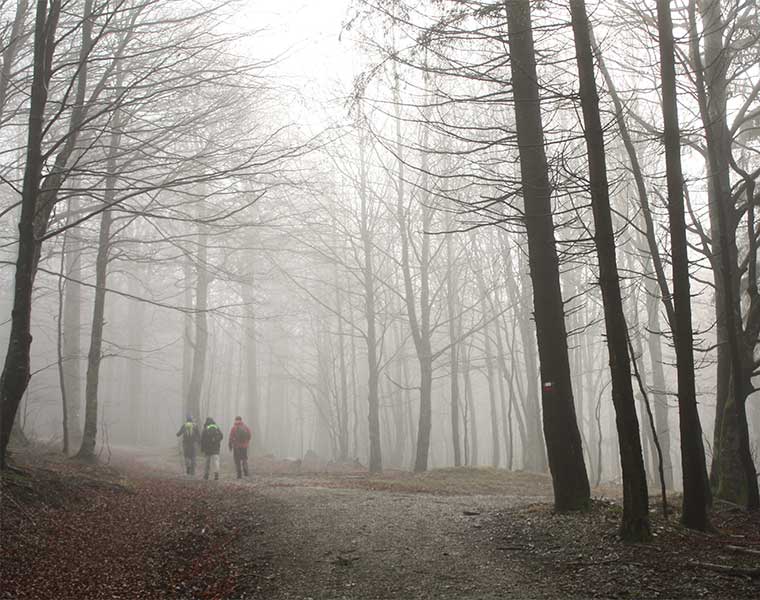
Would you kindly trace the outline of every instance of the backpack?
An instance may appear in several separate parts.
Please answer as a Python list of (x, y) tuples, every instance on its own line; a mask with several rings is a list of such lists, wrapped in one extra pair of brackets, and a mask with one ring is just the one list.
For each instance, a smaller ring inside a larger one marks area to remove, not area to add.
[(235, 426), (235, 441), (239, 443), (245, 443), (250, 441), (251, 435), (250, 430), (246, 427), (241, 425)]
[(216, 426), (210, 426), (206, 428), (206, 430), (210, 439), (212, 443), (216, 443), (221, 441), (223, 437), (221, 430)]
[(195, 423), (191, 422), (186, 422), (183, 428), (183, 441), (189, 441), (194, 440), (196, 434)]

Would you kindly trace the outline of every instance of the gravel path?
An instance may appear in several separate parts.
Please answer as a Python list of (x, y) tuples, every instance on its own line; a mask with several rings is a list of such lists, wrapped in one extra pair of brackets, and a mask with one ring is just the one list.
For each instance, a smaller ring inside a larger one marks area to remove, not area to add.
[(314, 600), (330, 599), (431, 598), (484, 599), (495, 598), (544, 599), (552, 597), (550, 589), (532, 576), (529, 564), (516, 558), (508, 559), (494, 554), (494, 544), (481, 527), (481, 514), (492, 514), (526, 500), (491, 496), (441, 496), (313, 487), (300, 484), (296, 478), (263, 478), (250, 485), (255, 494), (249, 509), (256, 514), (257, 525), (254, 534), (243, 539), (244, 552), (250, 554), (256, 577), (249, 580), (250, 591), (263, 598)]

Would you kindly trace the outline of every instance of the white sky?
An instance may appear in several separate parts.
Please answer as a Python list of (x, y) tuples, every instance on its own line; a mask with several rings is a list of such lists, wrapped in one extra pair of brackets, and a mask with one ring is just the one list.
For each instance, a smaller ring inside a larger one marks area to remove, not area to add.
[(340, 41), (341, 27), (347, 16), (350, 0), (248, 0), (247, 27), (252, 28), (264, 27), (268, 30), (252, 41), (253, 49), (259, 49), (262, 53), (272, 55), (287, 53), (287, 57), (280, 70), (289, 76), (328, 81), (338, 76), (351, 75), (353, 57), (349, 40)]
[(341, 112), (341, 102), (330, 107), (333, 99), (346, 93), (355, 77), (362, 69), (361, 60), (352, 43), (349, 35), (344, 35), (341, 42), (342, 25), (348, 17), (351, 0), (248, 0), (247, 12), (240, 25), (247, 29), (266, 29), (252, 37), (248, 46), (253, 54), (268, 58), (279, 56), (283, 57), (276, 71), (282, 83), (298, 90), (298, 96), (290, 99), (294, 105), (291, 110), (292, 117), (305, 126), (311, 126), (318, 129), (325, 125), (326, 112), (337, 118), (335, 111)]

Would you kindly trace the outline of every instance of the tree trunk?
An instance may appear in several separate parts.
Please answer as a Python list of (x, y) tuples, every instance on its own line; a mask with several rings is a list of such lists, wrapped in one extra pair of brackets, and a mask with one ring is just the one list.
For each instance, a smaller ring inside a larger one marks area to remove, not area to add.
[(606, 328), (606, 335), (612, 381), (612, 397), (615, 410), (622, 472), (624, 499), (621, 535), (625, 541), (648, 541), (651, 537), (648, 515), (648, 496), (646, 472), (643, 461), (639, 426), (631, 378), (632, 374), (627, 344), (627, 326), (623, 309), (617, 266), (614, 235), (607, 177), (603, 130), (601, 122), (585, 0), (571, 0), (570, 6), (580, 85), (580, 95), (588, 158), (592, 208), (595, 228), (594, 237), (599, 266), (599, 281), (602, 293)]
[[(145, 318), (145, 304), (141, 301), (134, 299), (128, 299), (127, 320), (129, 347), (133, 355), (127, 358), (126, 372), (128, 393), (127, 397), (130, 428), (130, 443), (140, 446), (145, 440), (146, 432), (143, 419), (144, 385), (143, 376), (145, 368), (141, 361), (137, 358), (142, 352), (142, 346), (144, 342)], [(140, 297), (139, 281), (150, 281), (150, 273), (139, 264), (137, 264), (130, 280), (130, 291), (133, 296)]]
[(382, 471), (382, 451), (380, 435), (379, 365), (377, 325), (376, 305), (375, 272), (373, 258), (374, 246), (373, 235), (370, 225), (370, 208), (368, 203), (367, 184), (367, 167), (363, 140), (360, 140), (360, 184), (359, 193), (361, 204), (361, 233), (363, 248), (363, 261), (364, 309), (367, 326), (366, 338), (367, 350), (368, 385), (368, 422), (369, 444), (369, 473), (378, 473)]
[(673, 36), (669, 0), (657, 0), (657, 17), (661, 66), (661, 77), (669, 219), (671, 234), (674, 308), (675, 316), (674, 330), (677, 370), (679, 411), (684, 495), (682, 521), (686, 527), (705, 531), (709, 528), (707, 508), (710, 501), (700, 420), (698, 414), (695, 388), (688, 252), (686, 233), (677, 102)]
[(590, 501), (590, 491), (573, 401), (563, 304), (559, 276), (559, 267), (552, 216), (551, 193), (541, 117), (529, 0), (506, 0), (507, 17), (514, 100), (527, 234), (541, 377), (544, 430), (550, 469), (553, 481), (555, 510), (562, 511), (587, 509)]
[(248, 424), (252, 431), (252, 443), (259, 451), (264, 449), (260, 435), (261, 430), (260, 417), (260, 411), (258, 359), (258, 348), (255, 299), (254, 290), (256, 283), (256, 275), (251, 271), (249, 279), (242, 284), (242, 296), (246, 304), (246, 319), (244, 329), (246, 333), (245, 342), (246, 400), (243, 407), (238, 412), (247, 412)]
[[(499, 419), (496, 398), (496, 376), (494, 366), (494, 359), (490, 334), (491, 326), (487, 324), (482, 328), (485, 357), (486, 372), (489, 400), (492, 446), (491, 465), (498, 468), (500, 464), (500, 457), (501, 453), (499, 433)], [(492, 318), (489, 309), (490, 305), (484, 277), (482, 271), (482, 256), (478, 255), (474, 234), (471, 238), (474, 252), (473, 268), (475, 271), (479, 294), (479, 301), (483, 319), (487, 321)]]
[[(521, 437), (523, 441), (523, 468), (536, 472), (546, 472), (547, 462), (544, 442), (541, 429), (541, 416), (539, 410), (539, 392), (538, 388), (539, 376), (536, 355), (535, 337), (530, 324), (531, 316), (528, 311), (531, 304), (530, 290), (526, 282), (522, 280), (519, 289), (514, 275), (510, 248), (506, 240), (503, 245), (506, 265), (506, 287), (512, 304), (520, 314), (517, 318), (525, 363), (526, 393), (521, 396), (525, 416), (523, 424), (521, 420)], [(522, 272), (523, 260), (518, 256), (518, 273)], [(517, 410), (518, 418), (522, 418)]]
[(18, 408), (30, 378), (31, 318), (33, 284), (38, 250), (34, 232), (35, 216), (37, 212), (43, 162), (42, 147), (44, 116), (50, 73), (44, 68), (54, 51), (54, 42), (60, 8), (60, 0), (53, 0), (48, 14), (48, 0), (38, 0), (35, 20), (33, 66), (25, 169), (22, 190), (21, 213), (18, 225), (19, 234), (15, 276), (14, 299), (11, 317), (11, 329), (8, 341), (8, 348), (0, 381), (0, 468), (6, 468), (7, 449)]
[[(82, 253), (80, 240), (76, 228), (65, 231), (66, 280), (63, 313), (63, 375), (68, 413), (67, 424), (72, 449), (81, 445), (82, 429), (81, 409), (82, 405), (81, 374), (81, 331), (82, 327), (81, 304)], [(79, 207), (79, 200), (75, 197), (70, 200), (69, 212), (76, 212)]]
[[(98, 249), (96, 259), (96, 282), (90, 345), (88, 356), (85, 390), (85, 417), (82, 441), (76, 458), (92, 461), (96, 458), (95, 452), (97, 437), (98, 415), (98, 391), (102, 353), (103, 331), (105, 323), (105, 304), (109, 257), (111, 242), (112, 208), (106, 208), (102, 214), (99, 233)], [(108, 150), (106, 182), (103, 200), (104, 206), (110, 206), (114, 201), (117, 176), (116, 158), (118, 154), (121, 140), (121, 111), (117, 109), (114, 115)], [(121, 76), (117, 71), (117, 90), (120, 86)]]
[(187, 411), (196, 418), (200, 418), (200, 407), (201, 396), (205, 374), (208, 345), (208, 326), (207, 322), (208, 292), (210, 281), (208, 265), (207, 235), (204, 224), (199, 224), (197, 255), (195, 259), (196, 278), (194, 312), (193, 318), (195, 329), (191, 375), (188, 388)]
[(342, 462), (346, 462), (348, 458), (349, 442), (349, 436), (348, 387), (348, 378), (345, 355), (346, 351), (345, 344), (342, 304), (342, 294), (338, 280), (337, 265), (335, 265), (335, 291), (336, 299), (338, 355), (339, 389), (335, 391), (339, 395), (336, 410), (338, 430), (339, 453), (337, 458)]
[(673, 468), (670, 449), (670, 428), (668, 414), (668, 399), (666, 393), (666, 385), (663, 368), (660, 330), (658, 289), (650, 280), (647, 284), (647, 292), (648, 296), (647, 307), (648, 316), (647, 325), (648, 332), (647, 339), (647, 345), (652, 371), (652, 392), (651, 397), (654, 408), (654, 413), (656, 432), (662, 452), (665, 485), (667, 489), (673, 489)]
[(85, 391), (85, 419), (82, 440), (77, 458), (90, 461), (95, 459), (95, 450), (97, 438), (98, 400), (98, 390), (102, 349), (108, 260), (110, 245), (110, 231), (112, 220), (112, 214), (111, 209), (107, 209), (102, 214), (100, 227), (98, 251), (96, 261), (96, 284), (90, 344), (88, 355)]
[[(718, 398), (716, 410), (722, 418), (714, 446), (717, 450), (717, 493), (722, 498), (745, 504), (752, 510), (760, 508), (760, 497), (756, 472), (750, 446), (745, 402), (753, 390), (752, 377), (757, 333), (745, 346), (741, 305), (740, 276), (737, 262), (736, 213), (732, 200), (730, 176), (731, 138), (727, 124), (726, 105), (727, 75), (730, 53), (723, 43), (725, 26), (722, 15), (720, 0), (706, 0), (700, 3), (705, 40), (705, 66), (703, 71), (697, 37), (692, 40), (692, 59), (696, 62), (695, 69), (699, 106), (705, 129), (710, 185), (711, 224), (713, 239), (712, 247), (716, 289), (722, 289), (722, 314), (718, 315), (728, 351), (718, 357), (730, 361), (730, 368), (722, 367), (730, 373), (727, 393)], [(689, 10), (692, 29), (696, 29), (695, 1), (691, 1)], [(754, 227), (750, 226), (750, 241), (755, 239)], [(748, 290), (757, 289), (756, 276)], [(719, 367), (719, 375), (726, 377), (725, 371)], [(750, 191), (755, 183), (750, 179)]]
[(25, 27), (25, 22), (29, 6), (28, 0), (18, 0), (15, 14), (9, 37), (2, 54), (2, 68), (0, 71), (0, 123), (4, 122), (2, 118), (5, 112), (6, 101), (14, 66), (19, 49), (26, 40)]
[[(410, 234), (411, 223), (404, 190), (405, 179), (401, 130), (400, 99), (397, 81), (394, 91), (396, 110), (396, 146), (398, 170), (397, 183), (397, 217), (401, 236), (401, 265), (403, 276), (405, 305), (419, 365), (420, 379), (420, 404), (414, 466), (414, 472), (423, 472), (427, 470), (432, 422), (432, 389), (433, 361), (430, 334), (430, 291), (429, 280), (430, 254), (429, 227), (431, 219), (431, 208), (421, 201), (422, 225), (421, 248), (419, 252), (419, 274), (420, 288), (419, 297), (420, 313), (418, 319), (415, 293), (411, 269)], [(427, 173), (427, 152), (422, 153), (422, 174)], [(428, 189), (424, 181), (419, 187), (423, 190)], [(427, 148), (427, 139), (423, 139), (422, 148)]]
[(450, 413), (454, 464), (457, 468), (462, 465), (459, 419), (460, 404), (458, 355), (459, 351), (459, 344), (457, 340), (460, 332), (458, 326), (458, 293), (453, 246), (453, 238), (451, 233), (446, 233), (447, 283), (447, 299), (450, 371)]
[(65, 231), (61, 251), (60, 267), (58, 281), (58, 309), (56, 327), (56, 346), (60, 392), (61, 396), (62, 416), (62, 451), (64, 456), (68, 456), (70, 449), (70, 445), (68, 419), (68, 405), (66, 391), (64, 369), (63, 338), (63, 321), (65, 290), (65, 269), (66, 241), (69, 231)]
[(472, 345), (470, 344), (463, 358), (463, 375), (465, 390), (465, 403), (469, 417), (469, 436), (470, 448), (468, 464), (474, 466), (479, 465), (479, 443), (477, 417), (477, 412), (475, 406), (475, 400), (473, 390), (471, 371), (471, 363), (470, 358), (472, 349)]

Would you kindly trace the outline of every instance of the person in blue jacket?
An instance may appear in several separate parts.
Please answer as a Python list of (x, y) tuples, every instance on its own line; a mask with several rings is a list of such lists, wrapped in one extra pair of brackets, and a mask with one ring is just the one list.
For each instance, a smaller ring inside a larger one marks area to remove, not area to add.
[(186, 471), (187, 475), (194, 475), (196, 463), (196, 450), (200, 440), (200, 433), (199, 428), (194, 421), (192, 415), (187, 415), (187, 418), (178, 431), (176, 435), (182, 438), (182, 445)]

